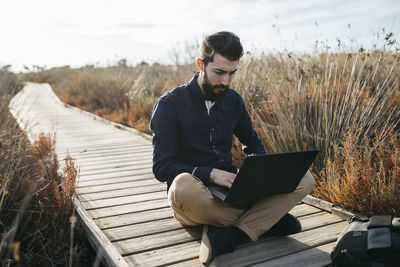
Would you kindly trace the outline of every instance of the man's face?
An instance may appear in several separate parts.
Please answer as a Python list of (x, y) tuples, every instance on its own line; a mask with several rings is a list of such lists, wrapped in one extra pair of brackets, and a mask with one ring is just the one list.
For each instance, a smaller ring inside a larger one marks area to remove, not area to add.
[(204, 94), (206, 98), (213, 101), (217, 101), (223, 98), (237, 69), (239, 61), (231, 61), (217, 53), (214, 56), (213, 61), (208, 63), (204, 70), (201, 85)]

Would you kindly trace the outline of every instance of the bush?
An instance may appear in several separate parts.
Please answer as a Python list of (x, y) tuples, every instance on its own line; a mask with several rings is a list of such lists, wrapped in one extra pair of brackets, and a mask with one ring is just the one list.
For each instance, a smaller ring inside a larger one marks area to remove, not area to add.
[(317, 181), (318, 185), (314, 192), (316, 196), (337, 204), (341, 207), (369, 216), (380, 214), (390, 214), (394, 216), (400, 216), (400, 195), (398, 191), (400, 187), (400, 135), (393, 133), (383, 142), (374, 141), (372, 144), (369, 138), (365, 137), (360, 144), (356, 138), (350, 135), (346, 136), (342, 147), (336, 147), (333, 156), (325, 159), (324, 163), (324, 167), (319, 175), (321, 179)]

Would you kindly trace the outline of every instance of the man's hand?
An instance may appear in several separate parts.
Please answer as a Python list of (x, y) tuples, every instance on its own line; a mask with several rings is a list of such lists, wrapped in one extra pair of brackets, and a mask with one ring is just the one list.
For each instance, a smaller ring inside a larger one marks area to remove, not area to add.
[(216, 184), (230, 188), (236, 177), (236, 174), (232, 173), (222, 170), (214, 168), (211, 172), (210, 175), (210, 180)]

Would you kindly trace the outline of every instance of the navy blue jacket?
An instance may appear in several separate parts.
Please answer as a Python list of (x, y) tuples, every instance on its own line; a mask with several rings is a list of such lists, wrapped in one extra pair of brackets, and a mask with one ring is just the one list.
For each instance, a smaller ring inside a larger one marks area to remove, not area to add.
[(240, 95), (232, 89), (228, 89), (224, 97), (213, 105), (208, 115), (204, 97), (196, 81), (198, 74), (197, 72), (189, 83), (174, 89), (161, 96), (155, 105), (151, 119), (150, 128), (153, 134), (153, 172), (159, 181), (167, 181), (168, 187), (176, 176), (184, 172), (191, 173), (207, 184), (209, 180), (210, 172), (214, 168), (236, 173), (236, 169), (232, 164), (231, 150), (233, 135), (235, 135), (243, 145), (244, 152), (248, 154), (266, 154), (265, 149), (253, 128), (250, 118)]

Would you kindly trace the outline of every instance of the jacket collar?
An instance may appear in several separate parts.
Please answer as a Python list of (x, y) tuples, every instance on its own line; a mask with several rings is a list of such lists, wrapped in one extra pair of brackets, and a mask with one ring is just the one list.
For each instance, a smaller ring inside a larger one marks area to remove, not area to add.
[(199, 74), (199, 72), (196, 72), (189, 83), (189, 87), (188, 87), (193, 98), (195, 103), (202, 104), (203, 106), (205, 102), (205, 98), (197, 82), (197, 78)]

